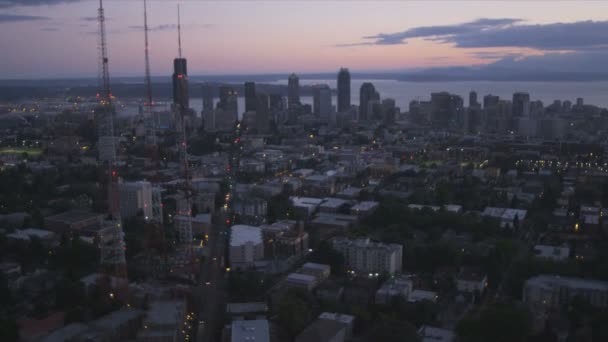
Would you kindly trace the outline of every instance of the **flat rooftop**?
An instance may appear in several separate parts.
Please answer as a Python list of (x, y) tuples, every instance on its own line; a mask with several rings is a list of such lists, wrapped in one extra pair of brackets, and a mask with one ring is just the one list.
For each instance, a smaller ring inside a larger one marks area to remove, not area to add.
[(236, 320), (232, 322), (231, 330), (232, 334), (231, 339), (232, 342), (253, 342), (251, 341), (261, 342), (270, 341), (269, 325), (267, 320)]
[(249, 242), (256, 244), (263, 244), (262, 233), (262, 229), (258, 227), (246, 225), (235, 225), (231, 227), (230, 245), (235, 247), (243, 245)]

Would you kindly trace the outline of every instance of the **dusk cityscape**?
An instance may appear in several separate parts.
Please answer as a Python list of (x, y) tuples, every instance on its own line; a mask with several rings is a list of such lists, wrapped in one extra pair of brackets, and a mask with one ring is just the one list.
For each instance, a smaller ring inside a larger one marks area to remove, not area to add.
[(0, 0), (0, 341), (47, 342), (385, 342), (608, 342), (608, 222), (603, 223), (608, 197), (608, 1), (367, 1), (23, 0)]

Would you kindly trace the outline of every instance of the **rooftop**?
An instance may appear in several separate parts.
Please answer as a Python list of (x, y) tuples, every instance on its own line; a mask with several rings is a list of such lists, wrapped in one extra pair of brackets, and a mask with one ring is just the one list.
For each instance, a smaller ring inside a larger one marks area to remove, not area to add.
[(254, 244), (260, 244), (263, 242), (262, 237), (262, 232), (261, 228), (252, 226), (244, 225), (235, 225), (231, 227), (230, 246), (241, 246), (250, 242)]
[(258, 341), (262, 342), (271, 340), (270, 339), (268, 320), (236, 320), (232, 322), (232, 329), (231, 327), (232, 335), (231, 342)]
[(593, 290), (608, 291), (608, 282), (590, 279), (577, 278), (571, 277), (564, 277), (556, 275), (539, 275), (526, 280), (526, 286), (533, 284), (538, 286), (553, 287), (565, 287), (581, 289), (588, 289)]

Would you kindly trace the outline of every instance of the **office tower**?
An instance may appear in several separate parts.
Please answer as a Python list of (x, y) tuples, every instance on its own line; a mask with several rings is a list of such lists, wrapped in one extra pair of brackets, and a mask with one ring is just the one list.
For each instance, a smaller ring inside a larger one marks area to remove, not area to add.
[(373, 100), (379, 101), (379, 95), (376, 91), (372, 83), (366, 82), (361, 85), (360, 92), (359, 102), (360, 100), (359, 109), (359, 122), (364, 122), (371, 121), (372, 118), (370, 105)]
[(188, 87), (187, 74), (187, 59), (180, 57), (174, 59), (174, 72), (172, 77), (173, 93), (173, 102), (178, 112), (185, 112), (189, 107)]
[(280, 94), (269, 94), (269, 106), (271, 115), (270, 119), (277, 123), (282, 123), (286, 119), (285, 114), (286, 107), (284, 97)]
[(382, 120), (384, 124), (391, 124), (395, 122), (398, 111), (398, 109), (396, 106), (395, 100), (391, 98), (386, 98), (382, 100)]
[(514, 93), (513, 96), (512, 103), (513, 113), (513, 117), (529, 117), (530, 109), (530, 97), (528, 93)]
[(257, 100), (256, 95), (255, 82), (245, 82), (244, 86), (245, 104), (245, 111), (248, 112), (252, 111), (256, 111), (256, 102)]
[(210, 84), (203, 84), (202, 89), (202, 93), (203, 105), (202, 110), (205, 111), (212, 111), (213, 109), (213, 103), (214, 99), (213, 88)]
[(285, 103), (284, 98), (281, 94), (275, 94), (270, 94), (269, 97), (269, 106), (272, 111), (282, 111), (286, 109), (285, 107)]
[(499, 100), (499, 96), (489, 94), (484, 96), (484, 100), (483, 104), (485, 110), (485, 108), (495, 107), (498, 103), (500, 99)]
[(471, 91), (469, 94), (469, 107), (475, 107), (479, 105), (478, 101), (477, 100), (477, 94), (475, 91)]
[(576, 105), (577, 107), (581, 107), (584, 106), (584, 102), (583, 98), (577, 98), (576, 101)]
[(338, 112), (348, 112), (351, 106), (350, 85), (351, 80), (349, 70), (346, 68), (341, 68), (337, 76), (337, 108)]
[(332, 97), (331, 90), (329, 86), (325, 84), (320, 84), (313, 86), (313, 113), (319, 117), (327, 119), (332, 111)]
[(161, 195), (160, 188), (154, 187), (149, 181), (137, 181), (135, 182), (124, 182), (120, 184), (120, 189), (121, 213), (123, 218), (131, 218), (141, 214), (145, 220), (150, 220), (161, 223), (162, 221), (162, 216)]
[(269, 129), (269, 96), (264, 93), (258, 93), (257, 96), (255, 121), (258, 134), (264, 134), (268, 133)]
[(288, 81), (288, 109), (292, 109), (296, 107), (300, 104), (299, 81), (299, 80), (298, 76), (294, 73), (293, 73), (289, 76)]
[(463, 101), (460, 96), (450, 94), (446, 92), (431, 93), (431, 124), (436, 127), (441, 128), (446, 128), (450, 126), (454, 126), (462, 117)]
[(238, 94), (232, 87), (226, 86), (221, 86), (219, 89), (219, 101), (216, 106), (221, 109), (235, 121), (238, 119), (238, 105), (237, 98)]

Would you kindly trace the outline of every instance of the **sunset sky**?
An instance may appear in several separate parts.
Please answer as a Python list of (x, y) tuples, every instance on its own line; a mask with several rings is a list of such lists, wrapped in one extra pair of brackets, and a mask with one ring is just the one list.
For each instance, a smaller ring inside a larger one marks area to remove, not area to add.
[[(550, 1), (531, 2), (443, 1), (216, 1), (187, 1), (181, 0), (183, 55), (188, 59), (190, 75), (250, 73), (317, 72), (335, 71), (342, 65), (356, 71), (390, 71), (433, 67), (478, 65), (496, 62), (504, 57), (552, 54), (584, 50), (595, 51), (608, 45), (608, 2)], [(0, 0), (0, 43), (2, 58), (0, 65), (0, 79), (23, 78), (88, 77), (97, 75), (97, 1), (59, 0)], [(134, 76), (143, 74), (143, 0), (105, 0), (104, 5), (106, 13), (111, 74), (115, 76)], [(149, 0), (148, 4), (152, 75), (167, 75), (171, 73), (172, 59), (177, 56), (176, 0)], [(557, 36), (569, 41), (552, 41)], [(522, 43), (518, 37), (528, 38)]]

